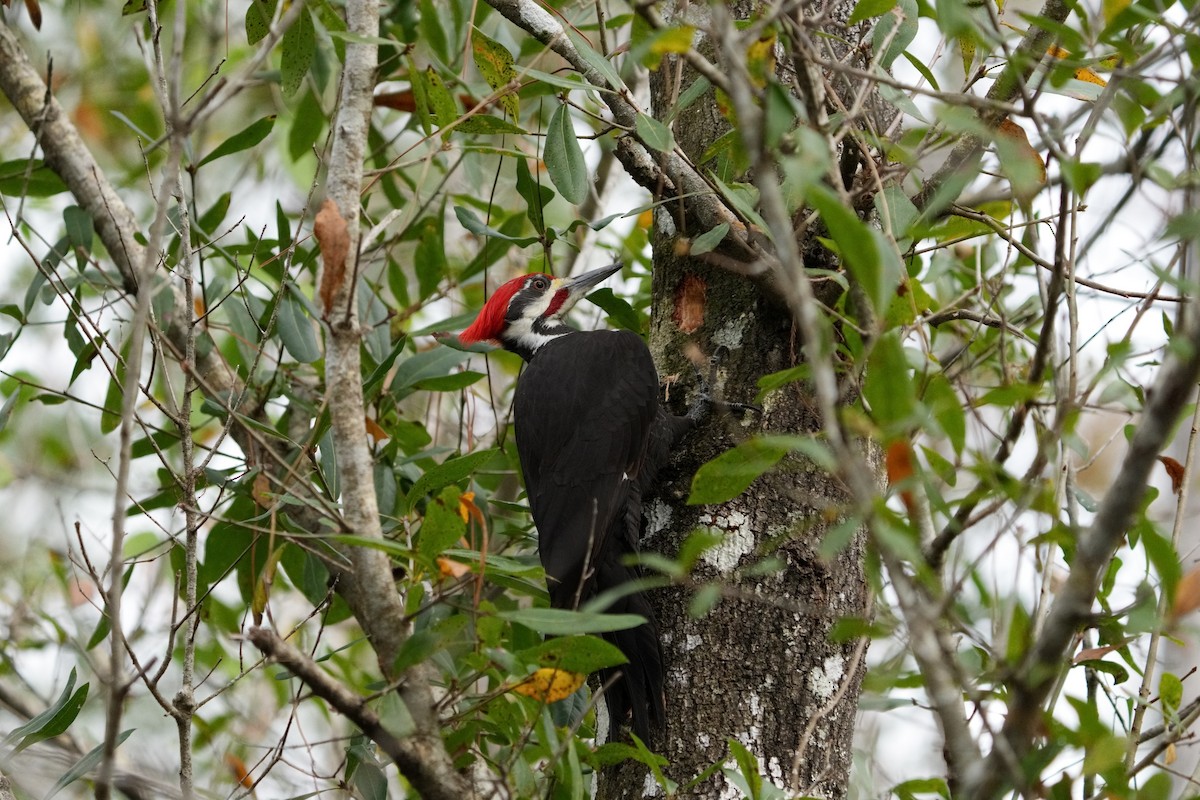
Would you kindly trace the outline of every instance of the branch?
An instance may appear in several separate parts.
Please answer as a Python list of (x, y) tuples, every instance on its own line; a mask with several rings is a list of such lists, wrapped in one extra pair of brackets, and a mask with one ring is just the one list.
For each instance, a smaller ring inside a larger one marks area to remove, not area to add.
[[(1054, 33), (1046, 27), (1031, 24), (1016, 50), (986, 96), (987, 107), (980, 110), (979, 120), (988, 131), (995, 130), (1008, 113), (1004, 106), (1012, 102), (1022, 91), (1037, 66), (1046, 55), (1054, 40)], [(953, 149), (945, 162), (912, 199), (919, 209), (924, 210), (932, 205), (944, 205), (954, 197), (938, 198), (950, 179), (960, 174), (966, 164), (979, 156), (984, 144), (978, 136), (968, 135), (963, 137)], [(1053, 23), (1062, 24), (1075, 4), (1067, 0), (1046, 0), (1038, 16)], [(936, 198), (940, 201), (936, 204), (931, 202)]]
[[(375, 0), (351, 0), (345, 5), (349, 33), (362, 37), (364, 43), (348, 41), (328, 172), (328, 196), (313, 226), (322, 252), (318, 299), (330, 330), (326, 355), (326, 390), (340, 479), (342, 512), (347, 529), (362, 537), (383, 541), (374, 482), (373, 464), (366, 433), (360, 350), (362, 337), (356, 306), (360, 234), (359, 225), (360, 198), (377, 60), (377, 46), (372, 43), (379, 35), (379, 9)], [(454, 769), (453, 761), (442, 742), (436, 704), (432, 690), (433, 666), (422, 662), (405, 671), (397, 689), (413, 720), (415, 730), (405, 745), (419, 751), (420, 758), (396, 761), (398, 767), (424, 797), (460, 800), (472, 793), (468, 780)], [(376, 652), (380, 670), (389, 681), (399, 678), (393, 665), (409, 632), (402, 598), (396, 588), (389, 557), (377, 548), (349, 547), (353, 576), (344, 595)]]
[(428, 800), (464, 800), (472, 795), (456, 784), (463, 782), (450, 763), (434, 751), (443, 749), (440, 738), (430, 742), (414, 736), (398, 737), (386, 728), (375, 711), (369, 708), (365, 698), (353, 692), (324, 672), (312, 659), (268, 629), (253, 626), (248, 632), (248, 638), (265, 655), (286, 668), (304, 683), (314, 694), (327, 702), (381, 748), (422, 797)]
[(1087, 621), (1104, 571), (1128, 531), (1143, 500), (1148, 479), (1158, 455), (1170, 437), (1184, 407), (1190, 402), (1200, 375), (1200, 324), (1193, 323), (1172, 347), (1154, 385), (1147, 393), (1148, 401), (1126, 457), (1089, 530), (1080, 535), (1068, 578), (1047, 617), (1041, 635), (1029, 650), (1013, 681), (1007, 715), (996, 750), (990, 755), (980, 780), (966, 786), (963, 797), (989, 798), (998, 795), (1011, 780), (1007, 770), (996, 752), (1004, 745), (1019, 759), (1029, 752), (1040, 731), (1045, 702), (1067, 656), (1067, 652), (1081, 624)]
[[(140, 268), (154, 252), (137, 243), (141, 232), (135, 216), (100, 169), (68, 117), (31, 64), (13, 31), (0, 19), (0, 90), (12, 103), (36, 137), (47, 165), (61, 177), (78, 204), (89, 212), (101, 241), (116, 265), (126, 292), (137, 293)], [(369, 453), (366, 448), (359, 357), (359, 333), (353, 307), (353, 275), (337, 288), (341, 314), (334, 314), (327, 364), (332, 419), (339, 444), (338, 453), (346, 528), (360, 535), (381, 538)], [(359, 192), (375, 61), (375, 46), (350, 42), (329, 176), (329, 193), (347, 224), (346, 254), (357, 253)], [(388, 676), (405, 635), (403, 607), (394, 585), (387, 556), (376, 550), (356, 548), (349, 555), (354, 568), (346, 571), (331, 563), (339, 588), (376, 650), (382, 672)], [(443, 783), (421, 789), (425, 796), (459, 800), (472, 795), (468, 781), (456, 772), (441, 740), (427, 666), (419, 665), (406, 674), (400, 692), (418, 728), (411, 739), (425, 760), (422, 775), (439, 775)], [(230, 410), (261, 419), (262, 410), (214, 346), (194, 346), (196, 381), (206, 395)], [(157, 272), (151, 294), (171, 291), (172, 305), (159, 324), (174, 357), (183, 360), (194, 315), (182, 289)], [(231, 425), (233, 438), (251, 463), (287, 470), (288, 460), (252, 430), (236, 422)], [(360, 1), (347, 4), (351, 31), (373, 38), (379, 33), (376, 5)], [(291, 512), (295, 521), (315, 533), (323, 531), (317, 518)], [(421, 776), (405, 774), (416, 786)]]
[(614, 122), (631, 133), (620, 138), (616, 148), (616, 156), (636, 182), (653, 193), (673, 196), (688, 195), (688, 212), (693, 215), (698, 230), (707, 231), (723, 223), (731, 223), (731, 229), (724, 240), (746, 260), (756, 260), (761, 250), (749, 236), (745, 226), (697, 170), (676, 152), (656, 152), (636, 138), (636, 122), (641, 110), (633, 103), (631, 91), (624, 84), (611, 86), (606, 78), (581, 55), (558, 20), (532, 0), (485, 0), (492, 8), (561, 57), (589, 83), (602, 90), (599, 94), (608, 107)]

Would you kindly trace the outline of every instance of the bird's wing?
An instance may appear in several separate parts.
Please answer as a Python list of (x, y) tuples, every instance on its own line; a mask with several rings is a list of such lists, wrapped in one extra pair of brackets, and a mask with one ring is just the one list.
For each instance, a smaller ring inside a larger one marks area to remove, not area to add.
[[(658, 411), (658, 378), (647, 348), (637, 335), (620, 330), (572, 333), (542, 347), (519, 380), (515, 399), (516, 437), (531, 508), (539, 533), (539, 548), (557, 605), (574, 605), (585, 571), (591, 572), (614, 535), (625, 539), (627, 506), (635, 486)], [(631, 549), (633, 541), (621, 541), (621, 550)]]

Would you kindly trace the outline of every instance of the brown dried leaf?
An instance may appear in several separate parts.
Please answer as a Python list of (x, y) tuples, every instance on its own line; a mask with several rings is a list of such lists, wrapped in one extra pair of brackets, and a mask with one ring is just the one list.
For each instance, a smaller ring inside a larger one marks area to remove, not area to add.
[(1077, 653), (1073, 659), (1073, 664), (1077, 665), (1085, 661), (1096, 660), (1101, 658), (1105, 655), (1118, 649), (1118, 645), (1107, 645), (1082, 649)]
[[(34, 25), (35, 29), (40, 30), (42, 22), (42, 15), (39, 3), (39, 0), (25, 0), (25, 6), (30, 18), (31, 23)], [(6, 0), (5, 5), (9, 5)]]
[[(998, 125), (998, 132), (1016, 145), (1019, 159), (1033, 168), (1034, 181), (1024, 180), (1013, 181), (1014, 192), (1019, 192), (1018, 199), (1028, 201), (1047, 183), (1046, 166), (1040, 155), (1033, 147), (1024, 128), (1006, 118)], [(1024, 165), (1006, 164), (1001, 165), (1011, 168), (1005, 173), (1010, 176), (1014, 175), (1027, 176)]]
[(365, 417), (365, 421), (366, 431), (376, 442), (385, 441), (390, 437), (387, 433), (377, 422), (369, 417)]
[(270, 492), (270, 481), (265, 473), (260, 472), (255, 478), (252, 484), (252, 498), (260, 507), (267, 508), (273, 504), (273, 499)]
[(314, 222), (314, 234), (320, 245), (323, 264), (319, 293), (323, 307), (323, 316), (327, 319), (332, 310), (334, 299), (345, 281), (346, 265), (349, 252), (349, 236), (347, 222), (331, 199), (326, 198)]
[(1164, 466), (1166, 471), (1172, 482), (1172, 492), (1177, 495), (1180, 493), (1185, 475), (1186, 469), (1180, 462), (1173, 458), (1166, 456), (1159, 456), (1158, 459)]
[(1185, 573), (1176, 586), (1173, 601), (1171, 615), (1176, 620), (1200, 608), (1200, 567), (1196, 567)]

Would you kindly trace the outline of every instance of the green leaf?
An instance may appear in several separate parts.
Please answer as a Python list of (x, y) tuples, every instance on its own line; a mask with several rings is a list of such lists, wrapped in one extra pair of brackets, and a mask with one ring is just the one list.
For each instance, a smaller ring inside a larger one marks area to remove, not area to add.
[(862, 21), (880, 16), (893, 8), (896, 4), (895, 0), (859, 0), (855, 7), (846, 24), (853, 25)]
[(644, 113), (638, 113), (636, 121), (636, 131), (638, 136), (648, 147), (661, 152), (670, 152), (674, 147), (674, 139), (671, 130), (664, 124), (658, 120)]
[(689, 249), (689, 255), (695, 256), (704, 254), (712, 251), (723, 241), (730, 229), (730, 223), (722, 223), (697, 237), (693, 240)]
[(299, 18), (284, 34), (281, 44), (281, 89), (284, 97), (291, 97), (297, 91), (312, 65), (316, 49), (316, 41), (315, 28), (308, 8), (300, 12)]
[[(456, 120), (460, 115), (458, 107), (453, 96), (436, 70), (432, 66), (425, 69), (424, 76), (424, 89), (427, 94), (428, 110), (433, 122), (440, 128), (444, 128)], [(444, 141), (450, 136), (451, 130), (443, 130), (441, 135)]]
[(63, 211), (63, 218), (67, 237), (72, 247), (87, 253), (91, 252), (94, 234), (91, 215), (80, 207), (73, 205), (66, 207)]
[(642, 320), (634, 309), (625, 299), (615, 295), (612, 289), (605, 287), (589, 294), (586, 299), (606, 312), (610, 321), (620, 327), (638, 333), (642, 332)]
[(36, 743), (59, 735), (66, 731), (77, 716), (87, 698), (89, 686), (86, 682), (75, 691), (76, 670), (72, 668), (66, 685), (54, 704), (25, 724), (15, 729), (5, 737), (5, 742), (9, 744), (18, 740), (14, 752), (19, 752)]
[(251, 0), (245, 16), (245, 26), (248, 44), (253, 45), (260, 41), (268, 34), (271, 22), (275, 14), (277, 0)]
[(790, 449), (787, 445), (773, 438), (757, 437), (743, 442), (736, 447), (723, 453), (699, 468), (693, 479), (691, 493), (687, 501), (690, 505), (723, 503), (741, 494), (758, 477), (776, 464)]
[(545, 641), (536, 647), (521, 651), (516, 654), (523, 662), (534, 663), (545, 668), (558, 668), (568, 672), (583, 673), (591, 673), (603, 668), (615, 666), (629, 662), (627, 658), (618, 647), (602, 639), (587, 635), (567, 635)]
[[(918, 5), (916, 0), (899, 0), (894, 4), (895, 8), (877, 23), (872, 33), (872, 46), (878, 57), (878, 65), (886, 71), (915, 38), (918, 31)], [(878, 52), (886, 43), (887, 49), (883, 52)]]
[(269, 115), (253, 123), (224, 141), (197, 164), (197, 169), (219, 158), (251, 148), (261, 142), (271, 131), (276, 119), (276, 115)]
[(910, 420), (915, 406), (914, 392), (908, 365), (898, 333), (893, 330), (882, 335), (869, 357), (863, 395), (869, 404), (872, 415), (879, 424), (886, 425)]
[(467, 370), (439, 377), (422, 380), (416, 385), (417, 389), (424, 391), (447, 392), (460, 390), (473, 384), (485, 376), (483, 373)]
[[(64, 788), (92, 771), (100, 763), (103, 756), (104, 745), (100, 744), (91, 750), (62, 775), (45, 797), (45, 800), (49, 800)], [(129, 729), (119, 733), (115, 743), (119, 747), (135, 730)]]
[(635, 614), (609, 614), (575, 611), (551, 608), (526, 608), (517, 610), (500, 612), (497, 616), (507, 621), (523, 625), (539, 633), (558, 636), (587, 633), (601, 633), (632, 628), (646, 623), (646, 618)]
[(553, 189), (534, 180), (525, 158), (517, 158), (516, 163), (516, 187), (518, 192), (525, 201), (528, 209), (529, 218), (535, 229), (539, 234), (544, 234), (545, 230), (544, 215), (543, 211), (545, 207), (554, 197)]
[[(502, 91), (517, 79), (516, 71), (513, 66), (514, 61), (512, 53), (505, 47), (475, 28), (472, 33), (472, 45), (474, 61), (480, 73), (494, 92)], [(516, 92), (506, 92), (500, 96), (499, 101), (509, 119), (514, 120), (519, 119), (519, 101)]]
[(311, 363), (319, 359), (322, 353), (314, 331), (311, 319), (306, 315), (304, 306), (288, 294), (281, 296), (277, 320), (279, 334), (288, 353), (300, 363)]
[(457, 487), (449, 486), (442, 491), (437, 500), (426, 505), (424, 518), (417, 538), (418, 553), (430, 564), (448, 548), (459, 542), (466, 532), (466, 523), (459, 514), (458, 509), (461, 492)]
[(67, 191), (67, 187), (57, 175), (40, 160), (17, 159), (0, 163), (0, 194), (11, 196), (38, 197), (48, 197)]
[(292, 115), (288, 137), (288, 152), (292, 160), (296, 161), (310, 152), (325, 128), (326, 116), (316, 93), (309, 89), (302, 95)]
[(580, 204), (586, 199), (589, 186), (586, 163), (575, 133), (570, 113), (566, 105), (560, 104), (555, 110), (548, 125), (543, 155), (547, 170), (553, 183), (564, 198), (574, 204)]
[(511, 242), (521, 247), (525, 247), (538, 241), (538, 237), (520, 237), (508, 234), (486, 224), (471, 210), (462, 206), (454, 206), (455, 213), (460, 223), (470, 232), (478, 236), (484, 236)]
[(0, 408), (0, 431), (3, 431), (7, 425), (20, 394), (17, 390), (12, 392)]
[(130, 356), (128, 339), (120, 349), (120, 356), (117, 360), (113, 374), (110, 378), (104, 401), (104, 412), (100, 418), (99, 424), (102, 433), (109, 433), (116, 429), (120, 424), (123, 412), (123, 389), (125, 381), (127, 362)]
[(477, 135), (506, 135), (513, 134), (520, 135), (528, 133), (525, 129), (502, 118), (482, 113), (478, 113), (464, 118), (454, 128), (455, 132)]
[(399, 364), (389, 389), (399, 400), (415, 391), (418, 382), (446, 375), (468, 358), (470, 354), (443, 347), (436, 347), (417, 353)]
[(425, 629), (413, 632), (403, 643), (394, 661), (392, 674), (397, 675), (412, 666), (425, 660), (435, 652), (441, 644), (442, 637), (432, 630)]
[(414, 483), (406, 498), (406, 510), (411, 511), (417, 501), (426, 495), (449, 485), (462, 481), (493, 458), (500, 451), (494, 448), (488, 450), (478, 451), (454, 458), (448, 459), (444, 462), (429, 469)]
[(827, 188), (814, 184), (809, 188), (808, 201), (818, 210), (834, 241), (849, 272), (864, 289), (876, 312), (881, 314), (886, 311), (899, 276), (899, 269), (889, 269), (892, 264), (880, 247), (876, 232), (847, 207)]
[[(613, 65), (605, 58), (593, 49), (587, 40), (570, 27), (566, 27), (565, 31), (581, 57), (607, 81), (607, 89), (618, 90), (622, 88), (624, 84)], [(597, 86), (598, 90), (606, 88), (602, 86)]]

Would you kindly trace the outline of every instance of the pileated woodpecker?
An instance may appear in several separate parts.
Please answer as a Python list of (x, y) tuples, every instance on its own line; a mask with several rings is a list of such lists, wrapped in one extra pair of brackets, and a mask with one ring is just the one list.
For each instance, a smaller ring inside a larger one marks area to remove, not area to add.
[[(562, 319), (588, 290), (622, 268), (619, 262), (566, 280), (537, 272), (515, 278), (497, 288), (476, 319), (458, 338), (465, 343), (492, 340), (529, 362), (518, 382), (514, 403), (516, 442), (553, 607), (572, 609), (596, 595), (638, 578), (636, 569), (623, 562), (637, 552), (642, 514), (642, 493), (649, 488), (676, 440), (693, 425), (692, 417), (668, 415), (660, 406), (658, 376), (646, 344), (632, 331), (577, 331)], [(623, 722), (646, 741), (662, 725), (664, 714), (662, 650), (653, 611), (644, 595), (634, 592), (619, 598), (609, 611), (642, 615), (648, 622), (636, 628), (605, 634), (628, 658), (628, 664), (601, 672), (610, 719), (610, 739), (615, 739)]]

